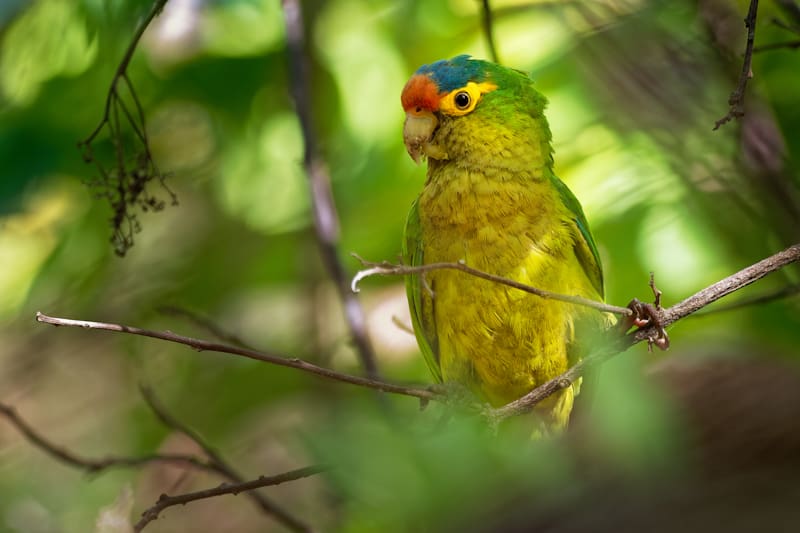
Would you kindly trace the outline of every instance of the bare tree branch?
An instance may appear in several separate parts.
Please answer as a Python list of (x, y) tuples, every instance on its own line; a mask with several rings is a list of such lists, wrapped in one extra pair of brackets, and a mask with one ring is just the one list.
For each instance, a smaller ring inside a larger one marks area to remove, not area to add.
[(767, 293), (756, 295), (750, 298), (746, 298), (726, 305), (722, 305), (690, 315), (692, 317), (704, 317), (755, 305), (759, 305), (794, 296), (800, 294), (800, 284), (793, 284)]
[(507, 278), (482, 271), (468, 266), (462, 262), (443, 262), (414, 266), (400, 265), (387, 262), (376, 263), (365, 260), (357, 255), (353, 254), (363, 265), (369, 267), (356, 273), (351, 283), (351, 291), (359, 292), (358, 284), (365, 278), (376, 275), (385, 276), (402, 276), (446, 269), (455, 270), (483, 279), (511, 287), (540, 297), (569, 303), (623, 316), (631, 316), (633, 313), (631, 309), (612, 305), (575, 295), (567, 295), (541, 289)]
[[(626, 335), (617, 335), (618, 330), (610, 330), (610, 339), (608, 343), (561, 375), (541, 385), (523, 397), (502, 407), (489, 410), (488, 417), (494, 421), (530, 411), (535, 404), (552, 394), (568, 386), (589, 367), (600, 363), (644, 340), (651, 342), (660, 336), (662, 329), (731, 293), (760, 279), (768, 274), (800, 259), (800, 244), (795, 244), (787, 249), (746, 268), (704, 289), (667, 309), (655, 309), (657, 320)], [(296, 359), (292, 359), (257, 351), (186, 337), (170, 332), (160, 332), (116, 324), (51, 317), (37, 312), (37, 321), (54, 325), (108, 330), (155, 338), (186, 345), (198, 350), (213, 351), (232, 354), (304, 371), (326, 378), (383, 391), (415, 397), (425, 401), (446, 398), (442, 391), (432, 388), (408, 387), (341, 373)], [(455, 268), (462, 271), (460, 264), (443, 263), (425, 266), (430, 268)], [(544, 297), (551, 297), (548, 293), (539, 294), (540, 290), (522, 285), (520, 289)], [(473, 275), (492, 280), (480, 274)]]
[(751, 68), (754, 43), (755, 29), (758, 6), (758, 0), (751, 0), (747, 16), (744, 21), (747, 31), (747, 40), (741, 72), (737, 86), (731, 94), (728, 101), (729, 109), (726, 115), (716, 121), (713, 130), (716, 130), (726, 123), (735, 118), (738, 119), (744, 115), (743, 105), (746, 87), (749, 79), (753, 76)]
[(216, 470), (214, 466), (194, 456), (181, 454), (152, 454), (135, 457), (114, 456), (98, 459), (82, 457), (69, 450), (54, 443), (42, 435), (20, 416), (13, 407), (4, 403), (0, 403), (0, 414), (4, 415), (7, 420), (18, 429), (23, 436), (36, 447), (63, 463), (86, 471), (91, 474), (98, 473), (110, 468), (121, 467), (126, 468), (139, 467), (149, 463), (167, 463), (186, 466), (212, 472)]
[(490, 4), (490, 0), (481, 0), (482, 10), (482, 25), (487, 46), (489, 50), (491, 60), (500, 65), (500, 60), (495, 42), (493, 29), (493, 16)]
[[(199, 445), (208, 457), (207, 461), (192, 455), (184, 454), (149, 454), (135, 457), (113, 456), (99, 459), (82, 457), (67, 449), (54, 443), (45, 437), (19, 415), (12, 406), (0, 402), (0, 413), (33, 445), (64, 464), (83, 470), (91, 474), (96, 474), (111, 468), (136, 468), (152, 463), (163, 463), (184, 466), (218, 474), (236, 484), (246, 483), (245, 479), (239, 474), (198, 434), (183, 424), (171, 415), (159, 404), (152, 391), (146, 387), (142, 387), (142, 394), (150, 407), (160, 420), (168, 427), (182, 433)], [(272, 516), (293, 532), (310, 533), (314, 531), (310, 526), (294, 517), (261, 494), (254, 491), (247, 493), (261, 508), (265, 513)]]
[(216, 487), (199, 491), (170, 496), (163, 493), (156, 503), (142, 513), (142, 517), (134, 526), (134, 532), (140, 532), (151, 522), (156, 519), (162, 511), (171, 506), (182, 505), (200, 500), (229, 494), (236, 495), (240, 493), (264, 487), (277, 485), (311, 476), (327, 470), (325, 466), (309, 466), (269, 477), (261, 476), (254, 480), (236, 483), (223, 483)]
[(597, 365), (626, 350), (633, 345), (642, 341), (651, 339), (657, 334), (656, 327), (666, 327), (717, 300), (760, 279), (765, 276), (789, 264), (800, 261), (800, 244), (795, 244), (787, 249), (746, 268), (700, 291), (669, 308), (660, 311), (660, 326), (652, 325), (638, 329), (624, 336), (610, 339), (608, 344), (584, 359), (559, 376), (539, 386), (523, 397), (500, 408), (488, 410), (487, 415), (491, 422), (497, 423), (506, 418), (528, 412), (538, 403), (552, 394), (569, 386), (589, 368)]
[(756, 281), (771, 273), (800, 260), (800, 243), (793, 245), (786, 249), (740, 271), (698, 292), (664, 311), (663, 316), (664, 325), (667, 326), (680, 319), (719, 299)]
[(291, 76), (290, 90), (300, 122), (305, 145), (304, 165), (309, 180), (317, 240), (324, 264), (336, 286), (343, 306), (344, 315), (363, 366), (368, 377), (376, 380), (379, 376), (374, 350), (368, 336), (364, 311), (355, 295), (350, 291), (345, 270), (338, 255), (339, 223), (326, 164), (320, 154), (314, 128), (309, 92), (310, 78), (305, 52), (305, 41), (300, 0), (282, 0), (287, 36), (287, 42)]
[[(234, 483), (245, 483), (245, 478), (232, 467), (203, 437), (169, 413), (158, 400), (151, 388), (141, 385), (140, 391), (147, 404), (161, 422), (167, 427), (185, 435), (199, 446), (204, 452), (209, 460), (212, 469)], [(314, 530), (307, 524), (295, 517), (259, 492), (254, 490), (246, 493), (262, 510), (266, 514), (271, 516), (292, 531), (300, 533), (310, 533)]]
[(289, 358), (266, 352), (183, 336), (169, 331), (157, 331), (118, 324), (52, 317), (37, 311), (36, 318), (38, 322), (59, 326), (64, 326), (120, 332), (141, 336), (149, 337), (188, 346), (198, 351), (206, 351), (232, 354), (281, 366), (297, 369), (329, 379), (385, 392), (410, 396), (425, 400), (432, 400), (441, 394), (429, 388), (422, 388), (399, 385), (363, 377), (346, 374), (312, 364), (296, 358)]

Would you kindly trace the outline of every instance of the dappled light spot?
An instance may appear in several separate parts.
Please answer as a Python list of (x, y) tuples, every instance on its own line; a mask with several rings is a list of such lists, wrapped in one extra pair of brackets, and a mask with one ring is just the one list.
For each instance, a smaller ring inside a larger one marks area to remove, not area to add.
[[(388, 36), (381, 26), (387, 14), (378, 10), (368, 2), (356, 0), (329, 3), (320, 18), (317, 29), (315, 43), (322, 58), (336, 80), (343, 110), (342, 117), (349, 132), (364, 144), (386, 143), (398, 138), (396, 124), (402, 121), (402, 110), (396, 104), (406, 78), (406, 68)], [(350, 23), (354, 18), (371, 21), (355, 25)]]
[(56, 76), (76, 76), (92, 65), (97, 55), (98, 47), (97, 36), (90, 38), (85, 22), (76, 3), (53, 0), (43, 0), (35, 3), (5, 31), (0, 44), (0, 95), (17, 106), (24, 106), (31, 103), (37, 95), (41, 84)]
[(221, 167), (221, 178), (216, 183), (220, 190), (222, 206), (233, 216), (242, 219), (250, 226), (265, 233), (280, 233), (300, 228), (310, 222), (308, 187), (302, 167), (303, 151), (302, 139), (298, 121), (294, 113), (280, 112), (270, 117), (264, 122), (258, 116), (251, 130), (236, 145), (230, 146), (222, 156)]

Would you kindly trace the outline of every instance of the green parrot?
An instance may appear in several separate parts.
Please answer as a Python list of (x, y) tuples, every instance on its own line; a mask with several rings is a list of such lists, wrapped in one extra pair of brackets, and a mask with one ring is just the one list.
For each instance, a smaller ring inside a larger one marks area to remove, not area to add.
[[(582, 209), (574, 195), (554, 173), (551, 134), (544, 112), (546, 101), (525, 73), (463, 55), (420, 67), (403, 88), (401, 100), (405, 112), (404, 141), (411, 158), (418, 163), (427, 156), (428, 168), (423, 191), (412, 205), (405, 228), (403, 260), (410, 265), (460, 261), (473, 268), (561, 294), (578, 295), (602, 302), (604, 290), (600, 258)], [(492, 406), (507, 404), (561, 373), (587, 353), (575, 331), (606, 327), (612, 319), (592, 309), (543, 298), (453, 270), (437, 270), (407, 277), (406, 286), (413, 327), (423, 355), (437, 382), (458, 383)], [(546, 432), (558, 432), (567, 426), (578, 383), (541, 402), (536, 410)]]

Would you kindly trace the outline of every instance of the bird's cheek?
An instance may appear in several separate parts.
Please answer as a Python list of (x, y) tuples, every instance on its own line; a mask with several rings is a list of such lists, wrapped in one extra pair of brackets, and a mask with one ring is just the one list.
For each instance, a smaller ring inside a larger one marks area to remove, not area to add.
[(420, 163), (422, 156), (426, 156), (437, 159), (447, 159), (446, 153), (441, 147), (431, 142), (439, 123), (439, 121), (435, 114), (429, 111), (415, 112), (417, 111), (410, 111), (406, 114), (406, 118), (403, 131), (405, 144), (408, 152), (412, 159), (418, 164)]

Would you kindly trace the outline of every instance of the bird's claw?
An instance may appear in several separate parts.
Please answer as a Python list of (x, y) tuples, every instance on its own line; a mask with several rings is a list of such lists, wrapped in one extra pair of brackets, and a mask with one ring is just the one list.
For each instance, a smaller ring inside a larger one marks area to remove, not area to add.
[(626, 318), (626, 325), (628, 330), (632, 327), (641, 328), (649, 326), (653, 328), (654, 332), (647, 338), (648, 344), (648, 350), (651, 351), (654, 345), (661, 350), (667, 350), (670, 344), (669, 337), (664, 326), (661, 317), (661, 310), (660, 306), (644, 302), (634, 298), (627, 306), (632, 312), (632, 315)]
[(643, 302), (635, 298), (626, 306), (633, 312), (623, 323), (626, 331), (632, 327), (641, 328), (648, 326), (653, 327), (653, 333), (647, 338), (648, 344), (648, 351), (652, 351), (654, 345), (661, 350), (667, 350), (670, 345), (669, 337), (663, 324), (662, 315), (661, 299), (662, 293), (655, 285), (653, 273), (651, 273), (649, 284), (654, 295), (654, 303), (652, 304)]

